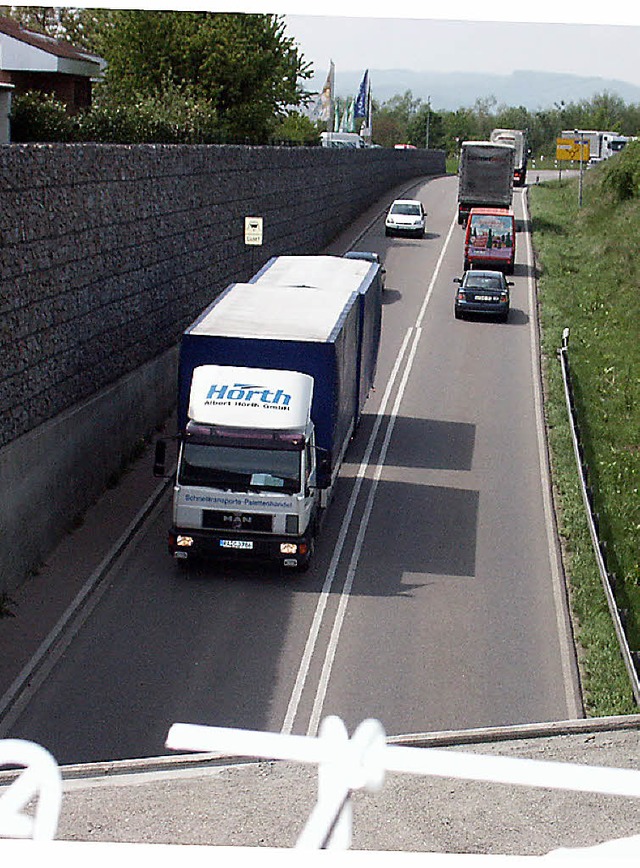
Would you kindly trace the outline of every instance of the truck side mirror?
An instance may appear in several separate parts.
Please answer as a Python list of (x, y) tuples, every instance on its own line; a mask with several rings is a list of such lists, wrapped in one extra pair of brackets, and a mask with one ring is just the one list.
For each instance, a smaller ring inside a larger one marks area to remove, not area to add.
[(155, 477), (164, 477), (166, 472), (165, 466), (166, 464), (166, 440), (157, 440), (155, 447), (155, 454), (153, 472)]
[(317, 488), (328, 488), (331, 483), (331, 457), (329, 452), (325, 449), (321, 447), (316, 447), (316, 460)]

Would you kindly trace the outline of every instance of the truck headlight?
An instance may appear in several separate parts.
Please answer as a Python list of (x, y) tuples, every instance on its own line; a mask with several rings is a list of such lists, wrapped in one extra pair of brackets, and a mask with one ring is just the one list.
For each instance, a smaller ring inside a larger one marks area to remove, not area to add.
[(299, 534), (299, 525), (298, 516), (295, 514), (287, 514), (285, 520), (285, 532), (288, 534)]
[(280, 553), (286, 555), (292, 555), (297, 553), (297, 544), (293, 543), (282, 543), (280, 546)]
[(180, 547), (191, 547), (194, 542), (193, 537), (184, 535), (178, 535), (176, 539), (176, 545)]

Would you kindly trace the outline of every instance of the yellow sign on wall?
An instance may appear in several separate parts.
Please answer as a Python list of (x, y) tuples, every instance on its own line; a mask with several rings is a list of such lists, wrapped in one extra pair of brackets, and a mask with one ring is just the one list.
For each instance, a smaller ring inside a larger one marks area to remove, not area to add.
[(588, 143), (579, 144), (579, 139), (557, 138), (556, 143), (556, 160), (571, 160), (589, 162), (590, 150)]

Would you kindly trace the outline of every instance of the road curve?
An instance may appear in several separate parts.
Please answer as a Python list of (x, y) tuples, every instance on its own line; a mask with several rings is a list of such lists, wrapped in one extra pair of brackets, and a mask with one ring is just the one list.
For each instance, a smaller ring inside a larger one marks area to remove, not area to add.
[(428, 213), (426, 237), (422, 240), (386, 238), (381, 217), (384, 202), (336, 240), (329, 252), (340, 253), (352, 246), (380, 251), (387, 267), (382, 346), (375, 389), (348, 453), (334, 501), (324, 523), (314, 565), (304, 578), (236, 566), (198, 566), (186, 574), (167, 557), (165, 540), (171, 512), (167, 496), (161, 499), (56, 653), (50, 655), (16, 712), (6, 717), (0, 734), (33, 739), (50, 750), (61, 764), (162, 755), (167, 729), (176, 721), (312, 734), (325, 714), (339, 713), (351, 731), (364, 717), (378, 717), (389, 735), (569, 719), (581, 716), (574, 654), (551, 509), (539, 385), (535, 288), (523, 193), (516, 190), (514, 205), (523, 229), (519, 236), (510, 322), (456, 321), (453, 316), (453, 279), (462, 267), (462, 229), (454, 222), (456, 178), (444, 177), (418, 183), (407, 192), (422, 199)]

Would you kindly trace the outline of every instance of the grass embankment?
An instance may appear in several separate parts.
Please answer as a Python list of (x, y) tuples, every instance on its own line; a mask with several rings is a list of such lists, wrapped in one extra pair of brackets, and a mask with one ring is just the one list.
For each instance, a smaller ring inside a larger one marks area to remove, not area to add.
[(543, 359), (546, 387), (546, 408), (559, 522), (577, 638), (581, 649), (581, 667), (587, 715), (600, 716), (637, 712), (594, 557), (578, 481), (575, 459), (570, 439), (560, 366), (556, 356), (564, 327), (570, 328), (569, 356), (582, 435), (600, 522), (600, 535), (606, 545), (608, 570), (615, 574), (617, 607), (627, 611), (626, 630), (631, 650), (640, 650), (640, 340), (640, 142), (603, 165), (584, 173), (583, 204), (579, 208), (577, 179), (550, 182), (530, 188), (533, 240), (540, 272), (539, 288)]

